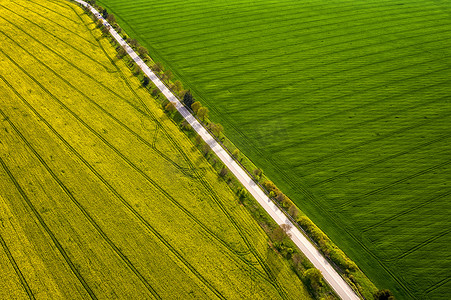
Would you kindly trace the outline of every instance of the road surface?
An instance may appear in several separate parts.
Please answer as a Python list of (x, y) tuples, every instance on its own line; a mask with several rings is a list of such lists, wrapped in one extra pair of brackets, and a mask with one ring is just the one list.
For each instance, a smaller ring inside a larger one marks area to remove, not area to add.
[(245, 170), (240, 167), (228, 153), (181, 103), (165, 85), (151, 70), (144, 62), (101, 15), (97, 10), (82, 0), (73, 0), (78, 3), (89, 8), (96, 17), (103, 20), (106, 27), (109, 28), (110, 34), (116, 39), (119, 44), (125, 48), (127, 53), (158, 88), (167, 99), (172, 102), (179, 112), (193, 128), (211, 148), (214, 152), (234, 175), (274, 220), (278, 225), (287, 224), (291, 226), (289, 233), (293, 241), (316, 268), (320, 270), (324, 278), (335, 291), (341, 299), (348, 299), (353, 300), (360, 299), (357, 295), (332, 266), (304, 235), (300, 230), (296, 228), (288, 218), (277, 206), (260, 188), (249, 176)]

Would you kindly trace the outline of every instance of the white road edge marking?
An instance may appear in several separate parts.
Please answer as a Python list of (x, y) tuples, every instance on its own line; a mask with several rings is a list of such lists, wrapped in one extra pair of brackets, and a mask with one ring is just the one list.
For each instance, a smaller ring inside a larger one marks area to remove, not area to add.
[(110, 33), (126, 51), (142, 70), (159, 89), (168, 100), (173, 103), (177, 110), (210, 147), (214, 152), (250, 193), (274, 220), (278, 225), (287, 224), (291, 226), (290, 232), (293, 241), (316, 268), (320, 270), (324, 278), (339, 296), (343, 300), (355, 300), (360, 299), (348, 284), (304, 235), (292, 223), (288, 218), (259, 187), (222, 147), (197, 120), (181, 103), (151, 70), (144, 62), (101, 15), (96, 9), (84, 1), (80, 0), (73, 0), (76, 2), (90, 9), (93, 14), (99, 19), (103, 20)]

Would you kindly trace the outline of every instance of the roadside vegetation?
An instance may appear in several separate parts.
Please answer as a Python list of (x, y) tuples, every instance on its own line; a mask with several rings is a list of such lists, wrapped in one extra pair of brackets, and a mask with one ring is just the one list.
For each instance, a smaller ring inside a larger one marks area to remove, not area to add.
[[(0, 3), (0, 99), (0, 132), (0, 262), (1, 270), (0, 297), (56, 299), (117, 298), (197, 299), (212, 298), (311, 299), (310, 295), (302, 280), (318, 291), (326, 288), (314, 271), (299, 277), (274, 244), (285, 243), (282, 233), (269, 237), (241, 204), (240, 200), (176, 125), (160, 108), (161, 104), (151, 97), (153, 91), (149, 82), (132, 74), (133, 66), (121, 57), (120, 50), (111, 46), (108, 36), (101, 31), (96, 23), (78, 7), (66, 1), (17, 1)], [(164, 72), (165, 76), (170, 80), (170, 72)]]
[[(328, 236), (316, 242), (332, 260), (337, 254), (332, 242), (338, 245), (379, 287), (390, 288), (397, 297), (439, 299), (450, 292), (449, 280), (450, 260), (447, 254), (450, 225), (446, 213), (449, 209), (449, 182), (450, 166), (449, 127), (450, 68), (447, 63), (451, 41), (445, 33), (450, 31), (449, 4), (420, 0), (411, 2), (315, 1), (301, 4), (297, 1), (259, 1), (256, 6), (242, 0), (205, 2), (193, 0), (180, 7), (173, 1), (126, 4), (122, 1), (104, 0), (100, 4), (114, 13), (126, 30), (148, 49), (152, 58), (162, 62), (208, 111), (208, 119), (221, 124), (233, 144), (223, 138), (233, 153), (235, 144), (253, 163), (243, 161), (263, 184), (269, 179), (301, 209), (299, 216), (307, 215)], [(306, 226), (311, 223), (304, 218), (300, 221)], [(316, 232), (316, 226), (312, 228), (305, 231)]]

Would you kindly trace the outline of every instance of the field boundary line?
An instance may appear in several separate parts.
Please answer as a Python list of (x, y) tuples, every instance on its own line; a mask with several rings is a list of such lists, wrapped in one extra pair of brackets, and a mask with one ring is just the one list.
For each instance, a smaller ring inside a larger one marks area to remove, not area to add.
[(289, 232), (293, 241), (313, 264), (317, 268), (321, 271), (325, 279), (335, 291), (342, 299), (360, 299), (357, 295), (341, 276), (313, 245), (278, 207), (260, 188), (251, 178), (236, 162), (206, 129), (152, 71), (112, 27), (109, 23), (100, 16), (99, 12), (87, 3), (81, 0), (74, 0), (74, 1), (87, 8), (93, 13), (95, 17), (103, 20), (105, 26), (113, 37), (126, 51), (131, 58), (152, 81), (165, 97), (172, 103), (183, 117), (210, 147), (213, 151), (251, 194), (267, 212), (278, 225), (286, 224), (291, 226)]

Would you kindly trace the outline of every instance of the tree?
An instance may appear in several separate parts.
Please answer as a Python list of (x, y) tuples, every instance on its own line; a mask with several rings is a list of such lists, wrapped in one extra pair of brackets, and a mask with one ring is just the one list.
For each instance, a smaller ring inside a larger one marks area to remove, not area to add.
[(191, 130), (192, 128), (188, 121), (184, 120), (181, 124), (181, 128), (184, 130)]
[(128, 38), (127, 41), (128, 44), (132, 47), (137, 47), (138, 45), (138, 41), (136, 39), (132, 39)]
[(103, 35), (105, 36), (108, 35), (109, 31), (107, 27), (106, 26), (102, 26), (101, 30)]
[(183, 98), (183, 102), (187, 107), (191, 107), (191, 106), (194, 102), (193, 96), (192, 96), (190, 91), (187, 91), (184, 96)]
[(247, 192), (245, 188), (243, 188), (239, 187), (237, 192), (238, 198), (241, 200), (239, 201), (243, 201), (247, 196)]
[(290, 236), (288, 233), (291, 227), (289, 226), (291, 225), (283, 224), (279, 226), (277, 226), (272, 232), (271, 238), (272, 236), (272, 238), (275, 242), (283, 244), (284, 243), (288, 240)]
[(165, 108), (165, 112), (166, 111), (170, 113), (174, 112), (176, 109), (176, 108), (172, 102), (168, 102), (170, 103), (166, 104)]
[[(256, 181), (260, 181), (261, 177), (262, 177), (263, 171), (259, 168), (258, 168), (254, 170), (253, 173), (254, 177), (258, 180)], [(268, 191), (271, 192), (271, 190), (267, 188)], [(266, 189), (266, 186), (265, 187)]]
[(385, 290), (380, 290), (376, 292), (373, 296), (374, 300), (395, 300), (395, 298), (391, 291), (387, 289), (383, 289)]
[(99, 19), (98, 19), (96, 23), (98, 28), (101, 28), (103, 25), (103, 21)]
[(240, 154), (240, 150), (236, 149), (235, 150), (234, 149), (232, 153), (233, 157), (235, 157), (237, 159), (238, 159)]
[(140, 45), (138, 49), (139, 57), (140, 55), (143, 59), (144, 56), (149, 54), (147, 49), (145, 47), (141, 46)]
[(117, 57), (119, 58), (119, 59), (124, 57), (126, 54), (126, 49), (125, 51), (124, 47), (120, 47), (118, 51)]
[(157, 98), (157, 95), (158, 97), (160, 91), (159, 90), (158, 88), (154, 88), (151, 92), (152, 97)]
[(176, 80), (173, 84), (172, 88), (175, 92), (180, 93), (183, 89), (182, 83), (178, 80)]
[(197, 135), (195, 139), (196, 146), (197, 145), (199, 145), (203, 143), (203, 140), (201, 136), (199, 135)]
[(322, 275), (320, 271), (318, 269), (314, 268), (310, 268), (304, 272), (304, 278), (308, 285), (309, 284), (315, 292), (316, 291), (317, 291), (321, 285)]
[(191, 106), (191, 110), (192, 108), (193, 112), (197, 114), (200, 107), (201, 107), (201, 103), (198, 101), (194, 102)]
[(223, 126), (220, 124), (215, 124), (211, 123), (209, 127), (210, 127), (210, 129), (215, 136), (219, 137), (223, 130)]
[(210, 152), (211, 149), (209, 145), (205, 143), (204, 145), (203, 143), (202, 149), (205, 156), (207, 157)]
[(163, 71), (163, 66), (161, 62), (156, 62), (152, 67), (153, 71), (157, 72), (155, 73), (161, 73), (159, 72)]
[(299, 215), (299, 211), (297, 207), (293, 204), (292, 204), (289, 209), (288, 211), (290, 216), (291, 216), (296, 220)]
[(144, 87), (147, 87), (150, 81), (150, 79), (146, 76), (144, 76), (142, 84)]
[(133, 71), (135, 75), (140, 75), (142, 71), (140, 67), (139, 67), (136, 63), (133, 68)]
[(114, 15), (112, 14), (108, 14), (106, 20), (107, 18), (108, 23), (110, 23), (112, 25), (116, 23), (116, 20)]
[(227, 175), (228, 171), (229, 170), (225, 167), (222, 167), (219, 174), (221, 178), (222, 177), (225, 177)]
[(101, 11), (102, 15), (103, 18), (106, 19), (107, 19), (109, 14), (108, 14), (107, 10), (102, 8), (104, 10)]
[(208, 108), (204, 107), (203, 107), (199, 108), (199, 109), (197, 114), (199, 118), (203, 121), (205, 121), (206, 118), (208, 118)]
[(173, 76), (173, 74), (170, 70), (166, 70), (163, 75), (163, 79), (164, 77), (168, 83), (172, 78)]

